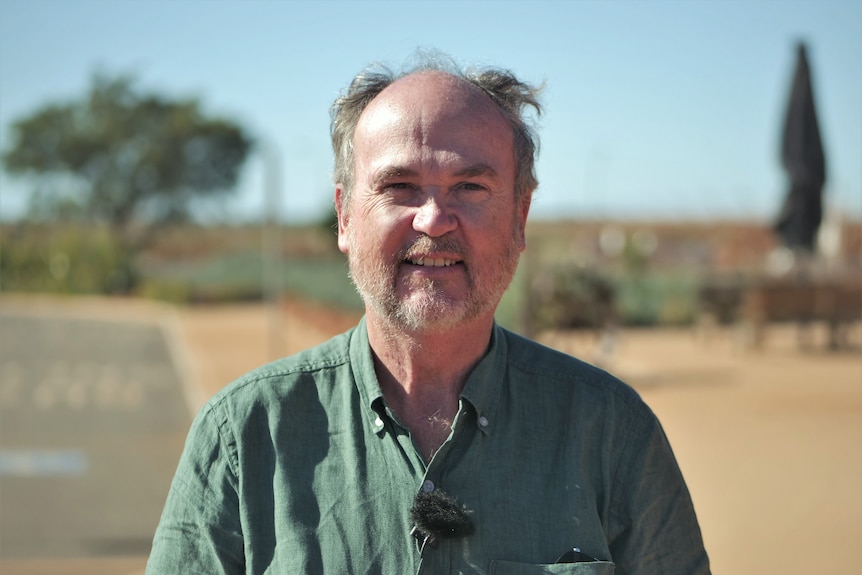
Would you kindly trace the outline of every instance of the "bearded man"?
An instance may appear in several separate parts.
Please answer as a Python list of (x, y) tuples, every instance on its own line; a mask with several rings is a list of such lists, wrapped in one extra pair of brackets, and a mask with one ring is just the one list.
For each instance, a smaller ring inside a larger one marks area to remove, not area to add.
[(632, 389), (602, 370), (513, 334), (495, 323), (493, 315), (525, 248), (525, 226), (536, 181), (534, 166), (537, 140), (525, 117), (529, 109), (540, 111), (536, 89), (501, 69), (463, 71), (431, 61), (398, 75), (382, 70), (362, 72), (332, 107), (338, 246), (348, 257), (351, 277), (365, 303), (365, 316), (355, 328), (315, 348), (259, 368), (225, 388), (202, 409), (192, 428), (155, 538), (147, 573), (475, 574), (558, 573), (701, 575), (710, 571), (689, 493), (658, 420)]

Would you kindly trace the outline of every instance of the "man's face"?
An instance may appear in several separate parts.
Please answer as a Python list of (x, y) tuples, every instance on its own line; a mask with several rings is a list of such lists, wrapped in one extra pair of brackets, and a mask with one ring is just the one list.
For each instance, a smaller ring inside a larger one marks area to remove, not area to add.
[(340, 186), (335, 189), (339, 220), (339, 248), (349, 256), (350, 273), (370, 312), (404, 329), (441, 331), (478, 318), (490, 319), (516, 269), (519, 253), (525, 248), (524, 229), (530, 198), (515, 202), (515, 170), (512, 129), (489, 98), (470, 85), (438, 72), (423, 72), (396, 81), (373, 100), (360, 117), (354, 137), (354, 186), (347, 204)]

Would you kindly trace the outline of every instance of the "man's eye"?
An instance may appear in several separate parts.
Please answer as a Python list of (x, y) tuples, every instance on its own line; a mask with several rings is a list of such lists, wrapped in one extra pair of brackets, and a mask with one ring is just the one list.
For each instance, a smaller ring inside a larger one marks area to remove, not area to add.
[(393, 183), (385, 184), (384, 188), (390, 190), (396, 191), (405, 190), (409, 190), (413, 189), (414, 185), (404, 182), (397, 182)]

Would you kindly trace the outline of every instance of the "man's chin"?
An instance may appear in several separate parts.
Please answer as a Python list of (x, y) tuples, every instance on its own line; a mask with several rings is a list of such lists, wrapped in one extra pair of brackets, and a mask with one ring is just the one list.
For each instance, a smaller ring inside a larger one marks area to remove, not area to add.
[(402, 327), (414, 331), (423, 331), (428, 333), (449, 331), (461, 325), (470, 318), (467, 312), (467, 305), (463, 302), (455, 302), (448, 299), (426, 298), (415, 300), (401, 301), (389, 318)]

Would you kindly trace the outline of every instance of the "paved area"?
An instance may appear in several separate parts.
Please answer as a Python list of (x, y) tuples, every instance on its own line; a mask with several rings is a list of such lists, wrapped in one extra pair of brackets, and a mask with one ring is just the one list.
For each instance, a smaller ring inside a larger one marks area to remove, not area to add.
[(191, 418), (166, 332), (157, 322), (51, 313), (31, 313), (0, 307), (0, 571), (4, 573), (70, 573), (77, 561), (83, 572), (127, 572), (142, 569)]

